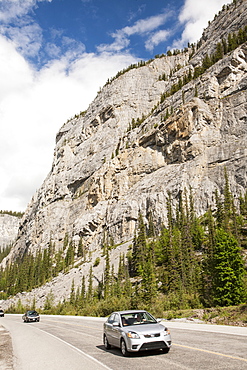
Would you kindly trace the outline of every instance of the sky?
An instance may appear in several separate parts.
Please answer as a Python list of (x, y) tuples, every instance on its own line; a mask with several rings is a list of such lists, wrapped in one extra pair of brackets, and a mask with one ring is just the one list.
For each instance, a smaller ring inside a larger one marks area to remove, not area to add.
[(56, 135), (62, 125), (69, 119), (87, 108), (105, 82), (119, 71), (141, 60), (147, 60), (173, 49), (182, 49), (190, 43), (197, 42), (207, 25), (229, 0), (92, 0), (0, 0), (0, 210), (24, 211), (34, 194), (39, 188), (51, 169)]

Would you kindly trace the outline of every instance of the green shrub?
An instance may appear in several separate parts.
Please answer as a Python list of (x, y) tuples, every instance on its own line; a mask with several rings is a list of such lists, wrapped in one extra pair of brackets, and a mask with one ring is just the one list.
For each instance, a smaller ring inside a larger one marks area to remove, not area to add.
[(95, 267), (99, 265), (100, 263), (100, 257), (97, 257), (94, 262), (93, 267)]

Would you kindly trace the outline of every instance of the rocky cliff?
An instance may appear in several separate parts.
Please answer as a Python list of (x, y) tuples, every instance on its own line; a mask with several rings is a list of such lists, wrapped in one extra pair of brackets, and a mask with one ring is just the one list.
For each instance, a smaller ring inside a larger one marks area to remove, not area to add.
[(17, 236), (20, 222), (20, 218), (11, 215), (5, 214), (0, 214), (0, 249), (4, 249), (10, 245), (14, 242)]
[(80, 239), (87, 249), (93, 253), (101, 250), (103, 244), (113, 240), (114, 244), (129, 243), (133, 238), (139, 211), (147, 222), (151, 214), (157, 229), (166, 221), (166, 199), (170, 192), (175, 205), (181, 190), (192, 188), (197, 213), (202, 214), (213, 201), (215, 191), (222, 195), (224, 184), (224, 169), (227, 169), (232, 193), (238, 197), (246, 188), (247, 128), (247, 43), (243, 44), (216, 62), (202, 74), (186, 83), (171, 94), (170, 89), (201, 66), (206, 55), (214, 53), (220, 40), (227, 39), (229, 33), (236, 32), (247, 23), (247, 1), (238, 1), (224, 8), (204, 32), (196, 50), (192, 56), (192, 48), (176, 55), (163, 56), (137, 68), (133, 68), (106, 84), (86, 111), (63, 125), (57, 135), (52, 168), (46, 179), (28, 206), (19, 229), (18, 238), (9, 256), (2, 262), (3, 266), (25, 252), (35, 253), (39, 248), (46, 249), (52, 240), (57, 250), (61, 249), (66, 235), (77, 245)]

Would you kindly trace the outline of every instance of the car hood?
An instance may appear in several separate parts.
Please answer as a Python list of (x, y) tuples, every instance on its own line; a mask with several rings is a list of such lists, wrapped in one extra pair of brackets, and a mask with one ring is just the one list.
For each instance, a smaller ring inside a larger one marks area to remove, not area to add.
[(145, 335), (143, 334), (146, 334), (159, 333), (164, 331), (165, 327), (162, 325), (158, 323), (154, 324), (143, 324), (133, 325), (127, 326), (123, 328), (123, 331), (127, 333), (127, 332), (131, 331)]

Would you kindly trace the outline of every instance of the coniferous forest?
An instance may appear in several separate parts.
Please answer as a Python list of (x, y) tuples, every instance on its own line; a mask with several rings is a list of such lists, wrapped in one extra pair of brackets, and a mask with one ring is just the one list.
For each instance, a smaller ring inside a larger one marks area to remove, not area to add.
[[(157, 315), (164, 316), (165, 311), (208, 307), (233, 306), (246, 302), (247, 292), (246, 258), (247, 246), (247, 192), (235, 200), (230, 190), (227, 172), (225, 170), (225, 183), (223, 195), (215, 192), (214, 207), (209, 207), (205, 213), (199, 217), (195, 212), (192, 191), (184, 191), (180, 193), (179, 200), (174, 210), (172, 195), (167, 196), (167, 225), (158, 230), (152, 216), (149, 216), (148, 224), (144, 222), (143, 215), (139, 214), (135, 236), (127, 254), (120, 254), (118, 272), (111, 266), (110, 255), (111, 249), (116, 247), (113, 242), (109, 245), (102, 245), (101, 257), (92, 262), (89, 275), (83, 277), (79, 288), (72, 282), (69, 300), (61, 302), (55, 306), (52, 291), (47, 296), (43, 312), (49, 313), (104, 316), (115, 310), (141, 308), (150, 310)], [(66, 234), (63, 249), (57, 252), (52, 242), (46, 250), (38, 252), (36, 256), (27, 254), (4, 270), (0, 270), (0, 299), (4, 299), (23, 291), (29, 291), (46, 283), (61, 272), (65, 273), (77, 263), (90, 260), (89, 252), (84, 248), (82, 239), (76, 248)], [(105, 266), (103, 277), (95, 287), (93, 271), (103, 257)], [(16, 307), (10, 307), (9, 312), (22, 312), (24, 308), (20, 301)], [(4, 258), (5, 253), (1, 252), (0, 259)], [(32, 308), (36, 307), (33, 301)]]

